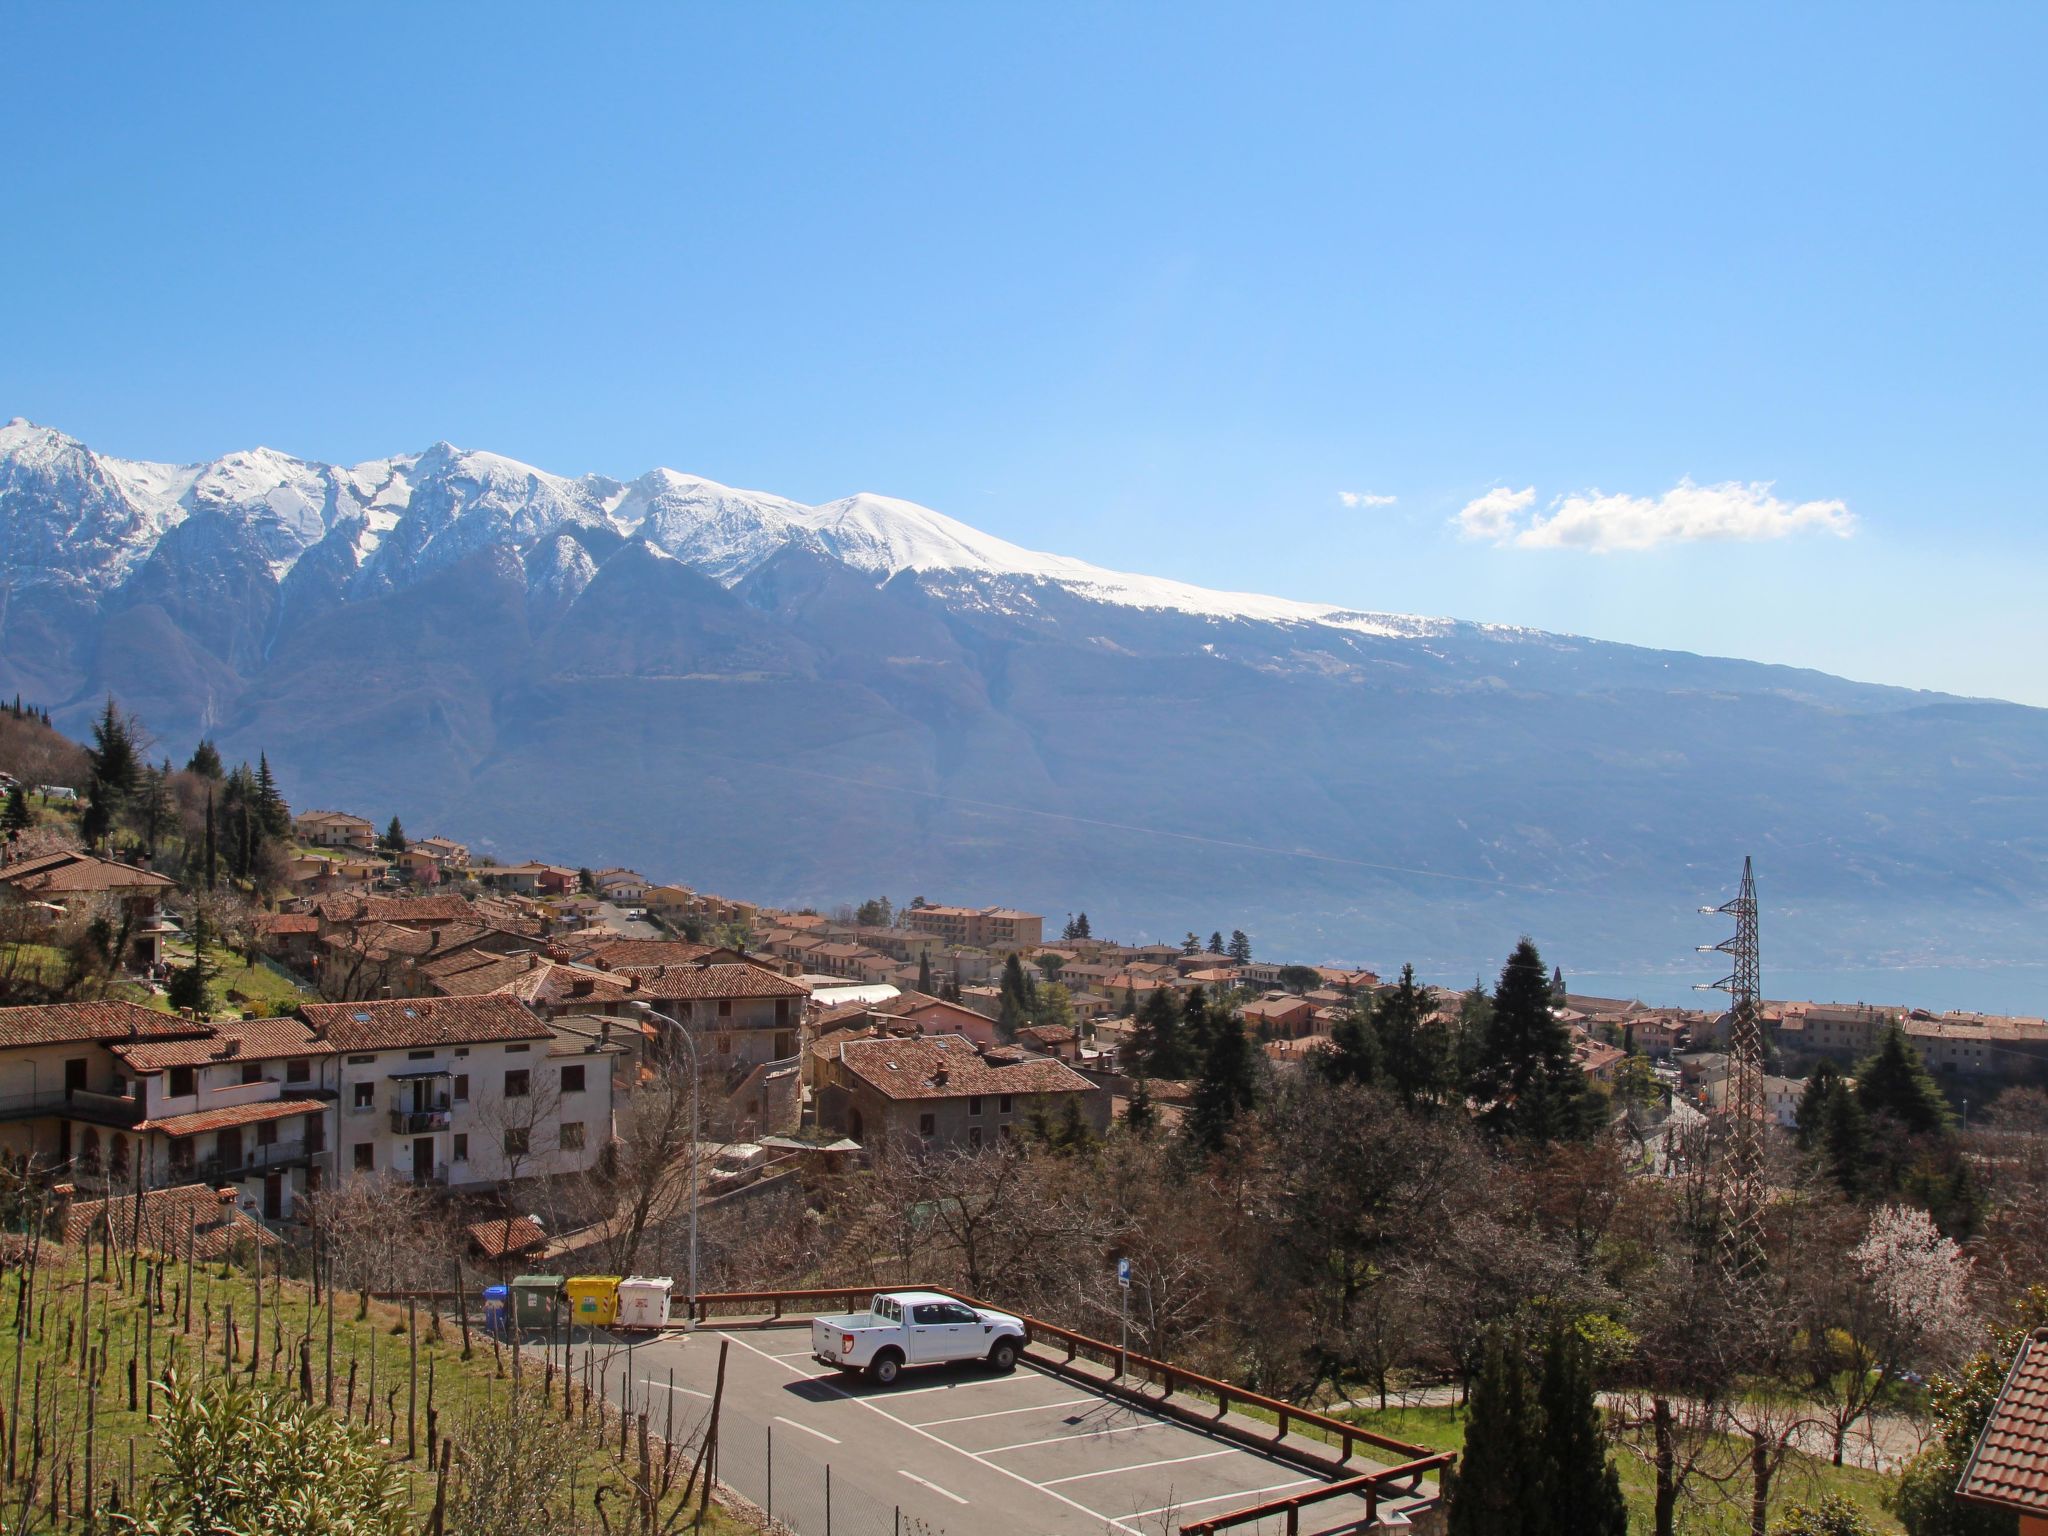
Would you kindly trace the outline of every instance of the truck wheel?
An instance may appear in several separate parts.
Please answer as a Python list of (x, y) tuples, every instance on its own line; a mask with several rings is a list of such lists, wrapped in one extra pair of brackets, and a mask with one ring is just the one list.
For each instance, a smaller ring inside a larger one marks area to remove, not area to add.
[(998, 1340), (992, 1348), (988, 1357), (987, 1362), (992, 1369), (1000, 1373), (1008, 1373), (1014, 1370), (1018, 1362), (1019, 1352), (1017, 1341), (1013, 1338), (1004, 1337)]
[(877, 1355), (868, 1366), (868, 1376), (875, 1383), (885, 1387), (893, 1385), (897, 1379), (902, 1365), (902, 1357), (894, 1350), (885, 1350)]

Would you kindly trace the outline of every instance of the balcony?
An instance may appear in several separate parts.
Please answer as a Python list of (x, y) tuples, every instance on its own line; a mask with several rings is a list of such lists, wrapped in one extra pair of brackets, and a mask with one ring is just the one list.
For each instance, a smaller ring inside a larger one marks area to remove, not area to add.
[(18, 1095), (0, 1096), (0, 1121), (28, 1119), (47, 1115), (118, 1127), (132, 1126), (143, 1118), (143, 1104), (141, 1098), (78, 1089), (67, 1091), (61, 1087)]
[(311, 1149), (303, 1139), (244, 1147), (237, 1156), (230, 1158), (213, 1157), (182, 1168), (174, 1164), (174, 1170), (206, 1182), (236, 1182), (247, 1177), (268, 1172), (320, 1155), (325, 1149)]
[(393, 1108), (390, 1112), (391, 1132), (397, 1135), (425, 1135), (449, 1130), (451, 1112), (446, 1108), (418, 1110)]

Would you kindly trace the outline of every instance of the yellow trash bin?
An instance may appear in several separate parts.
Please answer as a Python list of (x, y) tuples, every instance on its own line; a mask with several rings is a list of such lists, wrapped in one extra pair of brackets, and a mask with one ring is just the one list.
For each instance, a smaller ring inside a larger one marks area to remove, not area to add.
[(586, 1327), (610, 1327), (617, 1317), (619, 1276), (571, 1276), (564, 1286), (568, 1297), (571, 1319), (574, 1324)]

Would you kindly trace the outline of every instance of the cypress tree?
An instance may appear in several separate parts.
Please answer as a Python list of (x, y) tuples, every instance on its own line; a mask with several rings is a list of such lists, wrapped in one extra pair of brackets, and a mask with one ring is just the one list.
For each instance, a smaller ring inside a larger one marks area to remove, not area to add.
[(209, 786), (207, 794), (204, 839), (204, 874), (206, 890), (211, 891), (217, 887), (217, 845), (213, 789)]
[(933, 995), (933, 978), (928, 950), (920, 952), (917, 991), (927, 995)]
[(1191, 1142), (1212, 1155), (1222, 1151), (1236, 1117), (1255, 1106), (1256, 1090), (1252, 1049), (1239, 1018), (1226, 1014), (1211, 1021), (1211, 1038), (1204, 1056), (1186, 1123)]
[(1035, 988), (1023, 968), (1018, 953), (1013, 951), (1006, 957), (999, 992), (998, 1030), (1004, 1040), (1014, 1039), (1018, 1030), (1032, 1023), (1036, 1009)]
[(1123, 1124), (1129, 1131), (1141, 1137), (1149, 1135), (1156, 1125), (1156, 1113), (1147, 1078), (1140, 1076), (1133, 1084), (1123, 1115)]
[(0, 816), (0, 826), (10, 833), (25, 830), (31, 825), (32, 817), (24, 789), (17, 782), (8, 792), (4, 814)]
[(1489, 1340), (1468, 1411), (1464, 1449), (1450, 1494), (1447, 1536), (1536, 1536), (1553, 1530), (1553, 1517), (1540, 1459), (1541, 1407), (1533, 1399), (1520, 1346), (1496, 1337)]
[(1576, 1330), (1557, 1326), (1547, 1340), (1539, 1396), (1541, 1439), (1549, 1519), (1543, 1528), (1557, 1536), (1627, 1536), (1627, 1513), (1616, 1469), (1608, 1455), (1592, 1380), (1590, 1348)]

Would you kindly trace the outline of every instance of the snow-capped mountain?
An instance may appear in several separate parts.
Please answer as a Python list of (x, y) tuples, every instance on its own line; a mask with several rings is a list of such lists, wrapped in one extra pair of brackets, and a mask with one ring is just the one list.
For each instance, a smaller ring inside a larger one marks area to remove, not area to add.
[(114, 693), (179, 761), (203, 732), (236, 756), (266, 751), (297, 796), (449, 832), (496, 854), (615, 863), (767, 901), (833, 903), (882, 893), (1090, 912), (1097, 928), (1159, 937), (1243, 926), (1276, 954), (1469, 968), (1531, 931), (1571, 968), (1673, 962), (1703, 938), (1688, 914), (1752, 852), (1780, 909), (1774, 953), (1839, 964), (2048, 958), (2048, 712), (1852, 683), (1818, 674), (1471, 623), (1207, 589), (1020, 547), (917, 504), (866, 493), (815, 507), (661, 468), (629, 481), (555, 475), (507, 457), (447, 445), (345, 467), (257, 449), (186, 467), (124, 460), (19, 419), (0, 429), (0, 691), (47, 704), (75, 731)]
[[(1072, 558), (1025, 549), (910, 501), (864, 493), (814, 507), (663, 468), (625, 484), (592, 474), (570, 480), (499, 455), (437, 443), (426, 451), (347, 467), (313, 464), (267, 449), (238, 452), (204, 465), (175, 466), (107, 457), (51, 429), (16, 419), (0, 430), (0, 515), (47, 526), (0, 551), (0, 580), (66, 582), (98, 596), (117, 586), (189, 517), (213, 512), (241, 530), (281, 584), (304, 555), (322, 546), (333, 564), (354, 567), (349, 596), (389, 594), (495, 543), (526, 545), (583, 532), (643, 539), (729, 587), (793, 543), (885, 580), (906, 571), (1011, 578), (1054, 586), (1093, 601), (1214, 618), (1331, 625), (1373, 634), (1423, 634), (1444, 627), (1437, 621), (1199, 587), (1171, 580), (1112, 571)], [(87, 512), (89, 527), (60, 529), (65, 506)]]

